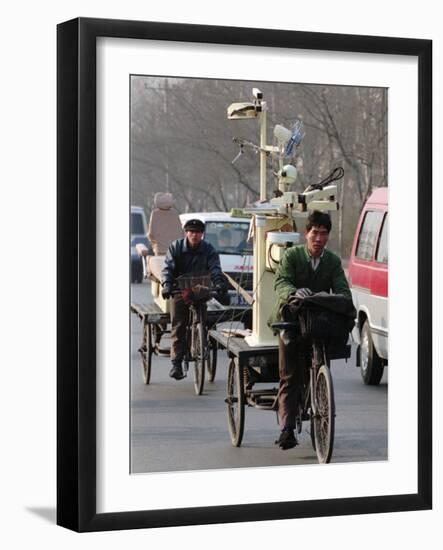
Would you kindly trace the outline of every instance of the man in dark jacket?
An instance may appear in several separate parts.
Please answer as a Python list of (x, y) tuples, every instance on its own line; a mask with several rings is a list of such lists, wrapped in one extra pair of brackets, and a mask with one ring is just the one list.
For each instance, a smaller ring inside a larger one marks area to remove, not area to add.
[[(165, 263), (162, 273), (162, 296), (166, 299), (171, 297), (176, 278), (182, 275), (195, 273), (210, 272), (212, 283), (218, 288), (221, 295), (220, 300), (223, 301), (227, 293), (227, 281), (221, 270), (219, 255), (211, 244), (203, 240), (205, 225), (200, 219), (192, 219), (187, 221), (184, 227), (186, 237), (172, 242), (168, 249), (165, 259)], [(171, 299), (171, 351), (172, 367), (169, 376), (178, 380), (183, 378), (182, 362), (185, 351), (185, 334), (189, 311), (189, 307), (180, 295), (173, 295)]]
[[(352, 296), (339, 257), (325, 248), (331, 228), (331, 220), (329, 214), (315, 211), (308, 218), (305, 232), (306, 244), (291, 247), (284, 255), (277, 271), (274, 287), (277, 295), (277, 302), (269, 324), (281, 320), (282, 307), (294, 298), (303, 298), (317, 292), (330, 292), (343, 295), (352, 302)], [(303, 367), (301, 354), (293, 341), (284, 343), (280, 335), (279, 342), (279, 370), (280, 380), (278, 398), (279, 421), (282, 430), (279, 438), (276, 442), (283, 449), (293, 448), (297, 443), (294, 432), (297, 409), (297, 381), (299, 369)]]

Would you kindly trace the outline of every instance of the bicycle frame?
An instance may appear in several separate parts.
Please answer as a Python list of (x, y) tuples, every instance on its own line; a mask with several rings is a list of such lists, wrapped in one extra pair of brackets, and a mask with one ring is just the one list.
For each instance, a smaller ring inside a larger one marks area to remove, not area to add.
[[(202, 321), (206, 336), (206, 313), (207, 309), (206, 302), (197, 302), (199, 303), (192, 302), (189, 307), (188, 324), (186, 330), (186, 353), (188, 361), (193, 361), (195, 358), (195, 353), (197, 334), (197, 326)], [(204, 351), (206, 354), (206, 349)]]
[(204, 388), (205, 370), (208, 356), (207, 341), (207, 337), (206, 314), (207, 310), (206, 301), (200, 301), (189, 303), (188, 322), (186, 327), (185, 340), (184, 373), (186, 377), (189, 369), (189, 363), (194, 361), (194, 387), (197, 395), (201, 395)]

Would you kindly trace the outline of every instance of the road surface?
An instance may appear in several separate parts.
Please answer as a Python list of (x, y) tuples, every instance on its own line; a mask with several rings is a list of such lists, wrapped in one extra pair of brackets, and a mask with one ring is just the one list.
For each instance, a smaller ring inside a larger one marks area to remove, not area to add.
[[(204, 394), (200, 396), (195, 395), (191, 368), (186, 379), (178, 381), (169, 378), (170, 361), (168, 357), (154, 357), (150, 385), (143, 385), (141, 359), (137, 351), (141, 340), (141, 324), (136, 315), (131, 315), (131, 469), (132, 473), (181, 471), (226, 468), (305, 464), (318, 463), (308, 432), (309, 422), (304, 423), (304, 431), (300, 437), (300, 445), (294, 449), (283, 451), (273, 444), (279, 433), (275, 412), (258, 410), (248, 407), (246, 411), (245, 430), (241, 447), (236, 448), (231, 445), (228, 429), (225, 402), (228, 359), (224, 350), (219, 350), (216, 380), (212, 383), (205, 382)], [(336, 406), (336, 426), (334, 450), (331, 462), (345, 462), (378, 461), (387, 459), (387, 368), (380, 385), (375, 387), (365, 386), (356, 367), (354, 353), (349, 361), (333, 361), (331, 368), (334, 383)], [(139, 303), (150, 301), (149, 284), (132, 284), (132, 298)]]

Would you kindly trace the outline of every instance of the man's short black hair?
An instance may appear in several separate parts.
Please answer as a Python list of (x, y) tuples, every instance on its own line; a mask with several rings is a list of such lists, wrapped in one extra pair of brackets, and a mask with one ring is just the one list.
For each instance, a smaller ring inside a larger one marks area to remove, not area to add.
[(306, 227), (306, 231), (308, 232), (314, 227), (318, 227), (322, 226), (326, 228), (329, 234), (332, 226), (330, 215), (325, 212), (316, 211), (312, 211), (308, 217)]

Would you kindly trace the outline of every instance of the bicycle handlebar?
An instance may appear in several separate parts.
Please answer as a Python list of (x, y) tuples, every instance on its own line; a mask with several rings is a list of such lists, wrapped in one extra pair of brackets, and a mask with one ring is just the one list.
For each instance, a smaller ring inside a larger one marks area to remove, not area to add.
[[(215, 297), (219, 294), (220, 290), (214, 289), (212, 289), (208, 291), (207, 299), (205, 298), (206, 301), (210, 299), (211, 297)], [(187, 290), (185, 289), (175, 289), (170, 292), (171, 296), (179, 295), (183, 294), (184, 290)], [(200, 301), (198, 300), (191, 300), (194, 301)]]
[[(208, 292), (212, 294), (216, 294), (225, 290), (224, 288), (220, 287), (215, 287), (208, 289)], [(174, 294), (179, 294), (188, 289), (178, 289), (174, 289), (171, 291), (171, 295)], [(189, 290), (193, 290), (191, 289), (189, 289)]]

